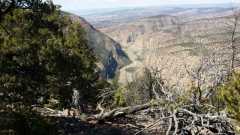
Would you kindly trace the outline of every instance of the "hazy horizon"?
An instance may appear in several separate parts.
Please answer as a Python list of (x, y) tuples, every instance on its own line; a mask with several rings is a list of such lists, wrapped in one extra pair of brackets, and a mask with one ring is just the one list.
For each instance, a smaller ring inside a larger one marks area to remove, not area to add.
[(86, 11), (90, 10), (109, 9), (128, 8), (148, 7), (157, 6), (172, 6), (191, 5), (215, 5), (228, 4), (239, 3), (239, 0), (169, 0), (165, 1), (155, 0), (100, 0), (102, 1), (96, 0), (84, 0), (86, 1), (80, 0), (71, 0), (71, 2), (70, 2), (66, 0), (53, 0), (53, 2), (57, 4), (62, 6), (62, 10), (69, 11)]

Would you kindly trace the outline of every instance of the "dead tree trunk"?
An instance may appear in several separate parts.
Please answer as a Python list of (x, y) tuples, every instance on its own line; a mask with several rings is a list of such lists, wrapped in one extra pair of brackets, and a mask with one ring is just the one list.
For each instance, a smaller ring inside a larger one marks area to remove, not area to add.
[(105, 112), (105, 109), (101, 107), (101, 106), (99, 103), (97, 109), (101, 111), (100, 113), (94, 116), (97, 120), (105, 120), (115, 118), (119, 116), (124, 116), (129, 114), (133, 114), (142, 110), (148, 109), (149, 108), (153, 106), (156, 106), (160, 104), (159, 100), (158, 102), (151, 102), (144, 104), (140, 105), (132, 106), (127, 107), (119, 108), (109, 111)]

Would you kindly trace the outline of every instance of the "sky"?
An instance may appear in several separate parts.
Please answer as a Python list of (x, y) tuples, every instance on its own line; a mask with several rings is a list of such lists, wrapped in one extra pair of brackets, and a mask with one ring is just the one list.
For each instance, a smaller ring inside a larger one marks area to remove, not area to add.
[(227, 3), (236, 2), (240, 1), (240, 0), (53, 0), (54, 3), (57, 4), (61, 5), (63, 10), (69, 11), (73, 11), (91, 9), (112, 8), (125, 7), (134, 7), (153, 6), (174, 5), (185, 4), (216, 4)]

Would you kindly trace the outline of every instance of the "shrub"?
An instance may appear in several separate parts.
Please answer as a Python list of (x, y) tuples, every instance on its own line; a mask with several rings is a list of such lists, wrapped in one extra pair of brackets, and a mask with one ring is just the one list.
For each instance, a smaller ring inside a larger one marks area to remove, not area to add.
[(228, 82), (222, 85), (219, 89), (218, 97), (224, 102), (230, 115), (234, 118), (240, 121), (240, 74), (234, 74)]

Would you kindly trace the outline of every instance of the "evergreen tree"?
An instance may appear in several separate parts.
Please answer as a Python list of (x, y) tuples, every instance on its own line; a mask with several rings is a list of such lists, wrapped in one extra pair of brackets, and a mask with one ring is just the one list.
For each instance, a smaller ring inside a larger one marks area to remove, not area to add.
[(87, 46), (87, 42), (85, 38), (85, 34), (79, 23), (73, 22), (70, 18), (63, 15), (59, 9), (55, 8), (49, 8), (53, 6), (50, 3), (46, 9), (46, 5), (41, 8), (41, 12), (37, 12), (33, 9), (15, 8), (4, 15), (0, 23), (1, 26), (0, 31), (0, 95), (1, 104), (5, 104), (3, 106), (16, 104), (29, 105), (42, 103), (46, 103), (51, 98), (58, 99), (61, 103), (62, 107), (68, 107), (71, 103), (71, 98), (73, 89), (77, 89), (82, 97), (82, 102), (93, 100), (96, 90), (95, 85), (97, 81), (96, 68), (95, 64), (96, 60), (92, 50)]
[(223, 102), (226, 106), (228, 111), (232, 117), (240, 121), (240, 74), (235, 73), (230, 80), (219, 88), (219, 97), (220, 101), (224, 101)]

